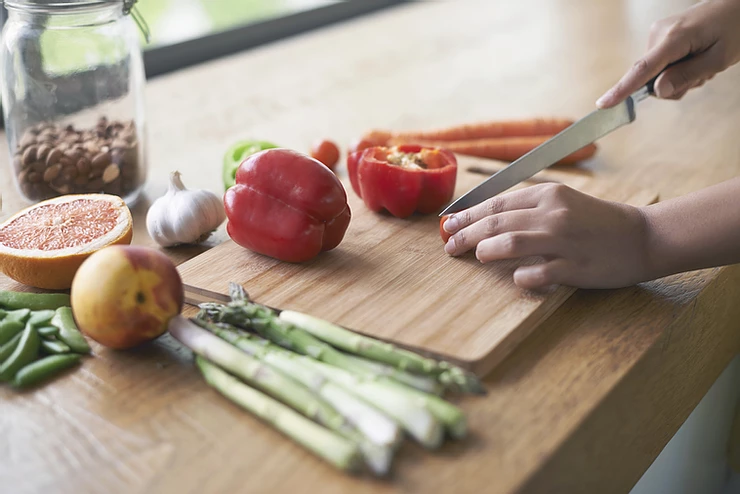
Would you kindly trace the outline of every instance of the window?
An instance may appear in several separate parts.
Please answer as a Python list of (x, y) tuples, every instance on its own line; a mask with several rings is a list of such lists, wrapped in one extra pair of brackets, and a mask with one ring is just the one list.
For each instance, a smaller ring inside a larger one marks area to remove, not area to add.
[(341, 0), (138, 0), (137, 8), (147, 22), (151, 31), (151, 42), (145, 46), (149, 49), (190, 40), (235, 28), (288, 15), (293, 15), (333, 4), (341, 3)]
[(384, 8), (404, 3), (411, 0), (138, 0), (137, 8), (147, 23), (151, 33), (150, 43), (144, 45), (144, 55), (147, 77), (151, 77), (197, 63), (239, 51)]
[[(136, 8), (148, 26), (150, 33), (149, 44), (141, 36), (146, 76), (150, 78), (191, 65), (236, 52), (381, 9), (408, 2), (413, 0), (137, 0)], [(0, 27), (6, 21), (7, 13), (3, 5), (0, 9)], [(4, 126), (0, 111), (0, 127)]]

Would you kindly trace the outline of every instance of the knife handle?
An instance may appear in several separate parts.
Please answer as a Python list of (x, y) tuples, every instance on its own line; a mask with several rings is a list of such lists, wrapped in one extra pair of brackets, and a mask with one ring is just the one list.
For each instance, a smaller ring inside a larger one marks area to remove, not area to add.
[(693, 54), (689, 54), (678, 60), (669, 64), (658, 73), (658, 74), (648, 81), (645, 87), (649, 95), (655, 95), (654, 90), (654, 86), (657, 79), (664, 71), (671, 67), (679, 64), (693, 57)]

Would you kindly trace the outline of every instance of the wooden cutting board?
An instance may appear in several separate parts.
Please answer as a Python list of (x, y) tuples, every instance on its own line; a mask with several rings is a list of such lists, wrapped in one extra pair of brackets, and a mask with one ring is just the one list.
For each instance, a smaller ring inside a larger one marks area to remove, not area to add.
[[(254, 300), (277, 308), (299, 310), (366, 334), (431, 355), (451, 360), (483, 376), (508, 354), (575, 291), (571, 288), (560, 287), (547, 293), (534, 293), (517, 288), (512, 281), (513, 270), (523, 261), (503, 261), (482, 265), (472, 253), (454, 259), (445, 253), (438, 229), (439, 221), (436, 215), (418, 216), (402, 219), (369, 211), (351, 188), (343, 170), (339, 174), (347, 190), (353, 217), (340, 247), (303, 264), (284, 263), (249, 251), (229, 240), (179, 266), (184, 283), (199, 288), (227, 294), (229, 281), (242, 284)], [(657, 199), (657, 194), (628, 185), (600, 182), (589, 176), (587, 171), (563, 171), (549, 170), (537, 175), (537, 181), (557, 181), (602, 198), (646, 206)], [(501, 162), (461, 157), (455, 198), (486, 179), (489, 174), (501, 168)], [(516, 187), (532, 185), (534, 180)]]

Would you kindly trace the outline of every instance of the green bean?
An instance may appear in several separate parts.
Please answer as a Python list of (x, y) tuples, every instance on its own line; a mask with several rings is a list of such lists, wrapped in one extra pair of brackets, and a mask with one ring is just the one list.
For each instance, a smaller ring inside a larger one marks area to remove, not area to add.
[(40, 343), (40, 338), (35, 328), (27, 324), (19, 342), (12, 354), (0, 365), (0, 381), (10, 381), (21, 368), (35, 360), (38, 354)]
[(81, 353), (89, 353), (91, 349), (85, 338), (77, 327), (74, 320), (72, 311), (70, 307), (61, 307), (57, 309), (55, 314), (51, 321), (53, 325), (59, 328), (58, 338), (69, 346), (74, 352)]
[(59, 330), (56, 326), (43, 326), (36, 328), (39, 335), (45, 338), (54, 338), (58, 334)]
[(60, 354), (71, 353), (71, 348), (67, 345), (61, 341), (53, 340), (41, 339), (41, 349), (50, 354)]
[(54, 355), (43, 358), (25, 366), (18, 371), (13, 382), (13, 386), (17, 388), (27, 388), (48, 380), (58, 375), (63, 371), (79, 363), (80, 361), (80, 356), (76, 354), (68, 354), (64, 355)]
[(8, 312), (3, 309), (0, 309), (0, 320), (1, 320), (5, 317), (7, 313)]
[(42, 310), (47, 309), (54, 310), (63, 306), (70, 306), (70, 295), (62, 293), (42, 293), (44, 294), (9, 291), (0, 291), (0, 307), (7, 309), (17, 309), (26, 308), (32, 310)]
[(5, 318), (0, 323), (0, 345), (5, 344), (24, 328), (26, 319), (29, 318), (30, 310), (26, 309), (22, 309), (16, 310), (7, 313)]
[(0, 347), (0, 364), (2, 364), (13, 352), (17, 346), (20, 340), (23, 333), (19, 332), (9, 341)]
[(48, 325), (55, 314), (55, 310), (41, 310), (37, 311), (32, 311), (28, 320), (27, 323), (32, 325), (37, 328), (41, 326)]

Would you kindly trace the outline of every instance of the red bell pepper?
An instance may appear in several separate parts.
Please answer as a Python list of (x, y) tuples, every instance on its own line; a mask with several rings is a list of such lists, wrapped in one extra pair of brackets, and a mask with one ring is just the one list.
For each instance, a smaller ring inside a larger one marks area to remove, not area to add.
[(347, 163), (348, 173), (353, 190), (361, 197), (368, 208), (376, 212), (384, 209), (394, 216), (404, 218), (416, 212), (428, 214), (437, 212), (452, 199), (456, 183), (457, 173), (457, 162), (453, 153), (445, 149), (424, 147), (417, 145), (402, 145), (390, 147), (375, 146), (353, 152), (348, 155)]
[(250, 156), (241, 163), (236, 174), (236, 184), (228, 189), (224, 196), (224, 205), (228, 220), (226, 233), (238, 244), (253, 251), (288, 262), (303, 262), (316, 257), (320, 252), (330, 250), (338, 246), (342, 240), (350, 222), (351, 214), (345, 189), (335, 174), (318, 161), (306, 155), (287, 149), (277, 148), (259, 152)]

